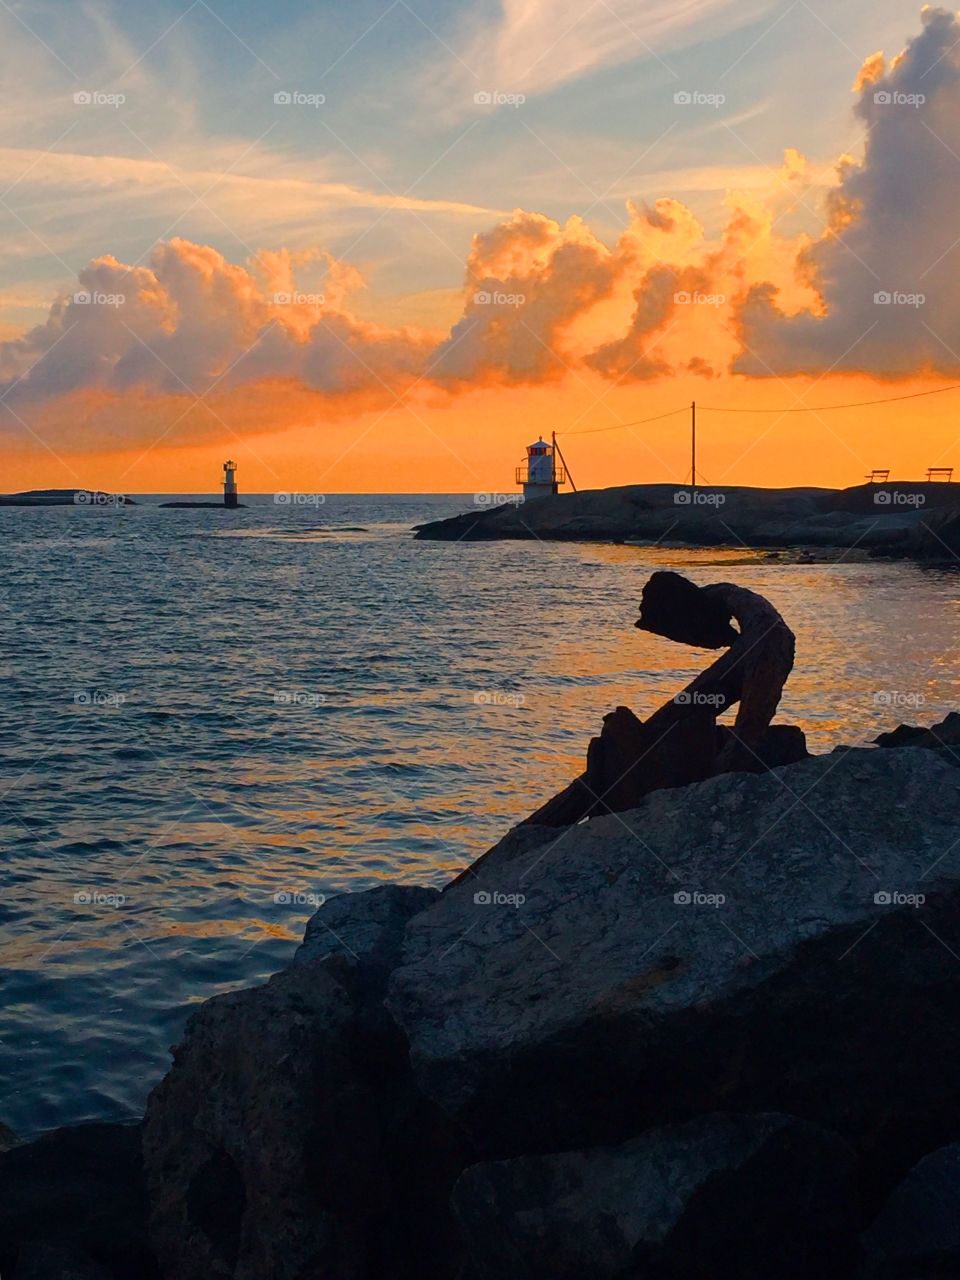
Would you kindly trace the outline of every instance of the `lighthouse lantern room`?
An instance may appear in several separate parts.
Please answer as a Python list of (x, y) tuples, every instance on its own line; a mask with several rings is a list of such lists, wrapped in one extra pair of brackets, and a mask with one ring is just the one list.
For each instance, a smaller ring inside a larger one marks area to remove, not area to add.
[(223, 482), (224, 488), (224, 506), (228, 508), (236, 508), (238, 504), (238, 496), (235, 475), (238, 466), (233, 460), (228, 460), (223, 463), (224, 478)]
[(518, 466), (516, 473), (516, 482), (523, 487), (524, 499), (534, 499), (558, 493), (559, 486), (567, 482), (564, 467), (556, 462), (556, 444), (549, 444), (540, 437), (537, 441), (527, 447), (527, 456), (525, 462)]

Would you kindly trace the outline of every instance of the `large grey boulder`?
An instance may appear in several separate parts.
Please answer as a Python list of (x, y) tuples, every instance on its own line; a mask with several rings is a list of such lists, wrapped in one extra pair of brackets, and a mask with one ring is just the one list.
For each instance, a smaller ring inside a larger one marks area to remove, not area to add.
[(476, 1280), (647, 1280), (668, 1276), (673, 1280), (810, 1280), (849, 1280), (858, 1257), (855, 1156), (841, 1138), (788, 1116), (712, 1114), (687, 1123), (655, 1130), (619, 1146), (481, 1164), (467, 1169), (456, 1184), (453, 1200), (468, 1239), (468, 1252)]
[(170, 1072), (149, 1098), (144, 1133), (144, 1151), (151, 1201), (151, 1230), (163, 1274), (182, 1280), (254, 1279), (303, 1280), (316, 1275), (321, 1261), (330, 1274), (349, 1280), (369, 1274), (369, 1255), (385, 1203), (376, 1091), (357, 1051), (355, 1010), (347, 991), (316, 963), (281, 972), (262, 987), (221, 995), (206, 1002), (191, 1018)]
[(364, 892), (340, 894), (326, 901), (308, 921), (303, 941), (295, 955), (296, 965), (337, 955), (363, 965), (378, 976), (385, 976), (398, 960), (407, 924), (411, 918), (439, 899), (439, 890), (420, 886), (384, 885)]
[(649, 1128), (715, 1109), (783, 1111), (850, 1135), (870, 1157), (870, 1171), (882, 1190), (924, 1151), (960, 1131), (960, 888), (960, 774), (929, 751), (844, 750), (761, 775), (728, 774), (684, 788), (652, 792), (640, 808), (550, 833), (527, 852), (483, 861), (407, 927), (403, 963), (393, 972), (387, 1004), (409, 1037), (412, 1063), (422, 1090), (457, 1118), (486, 1159), (620, 1142)]
[(151, 1233), (165, 1277), (178, 1280), (316, 1280), (366, 1280), (447, 1275), (456, 1249), (455, 1227), (446, 1202), (450, 1184), (464, 1162), (461, 1139), (443, 1113), (419, 1095), (410, 1073), (405, 1040), (381, 1006), (382, 986), (401, 941), (405, 921), (438, 896), (436, 890), (385, 888), (334, 898), (311, 921), (295, 963), (262, 986), (218, 996), (204, 1003), (190, 1019), (170, 1071), (148, 1100), (143, 1147), (151, 1204)]
[(864, 1239), (871, 1263), (871, 1275), (883, 1280), (917, 1276), (955, 1276), (960, 1273), (960, 1143), (954, 1143), (927, 1156), (917, 1164), (892, 1194)]

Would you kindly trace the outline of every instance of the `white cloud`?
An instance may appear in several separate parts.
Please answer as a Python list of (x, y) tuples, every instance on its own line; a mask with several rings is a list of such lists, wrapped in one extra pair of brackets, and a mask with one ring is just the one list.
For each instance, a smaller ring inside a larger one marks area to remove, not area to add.
[(862, 164), (847, 160), (841, 167), (840, 181), (826, 196), (831, 225), (799, 259), (799, 271), (820, 293), (820, 307), (789, 314), (771, 285), (757, 284), (742, 311), (742, 336), (747, 349), (737, 362), (737, 371), (754, 374), (860, 370), (890, 378), (932, 370), (955, 376), (960, 366), (960, 235), (956, 214), (960, 201), (960, 23), (951, 12), (926, 7), (922, 16), (924, 30), (888, 65), (881, 54), (868, 57), (858, 78), (856, 112), (869, 130)]
[(772, 8), (771, 0), (592, 0), (503, 0), (500, 20), (468, 35), (457, 54), (486, 87), (510, 92), (543, 93), (597, 70), (635, 60), (666, 59), (671, 52), (751, 23)]

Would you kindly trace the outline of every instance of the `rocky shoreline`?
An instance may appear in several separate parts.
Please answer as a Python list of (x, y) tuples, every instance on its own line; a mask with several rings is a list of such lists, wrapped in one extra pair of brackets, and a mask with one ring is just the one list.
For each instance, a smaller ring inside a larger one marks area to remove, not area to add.
[(847, 748), (764, 773), (735, 772), (648, 794), (638, 808), (560, 829), (521, 825), (445, 892), (395, 884), (332, 899), (314, 915), (293, 964), (262, 986), (208, 999), (190, 1019), (168, 1075), (151, 1094), (142, 1126), (100, 1124), (58, 1131), (0, 1154), (0, 1272), (13, 1280), (157, 1277), (172, 1280), (428, 1277), (479, 1280), (657, 1277), (887, 1277), (957, 1275), (960, 1261), (960, 846), (960, 715), (928, 730), (901, 729), (871, 748)]
[(511, 501), (494, 506), (482, 504), (458, 516), (417, 526), (414, 536), (424, 540), (453, 541), (524, 539), (634, 542), (640, 545), (719, 547), (794, 550), (856, 549), (860, 554), (952, 559), (960, 548), (960, 485), (920, 482), (893, 482), (883, 485), (862, 485), (842, 490), (807, 488), (763, 489), (744, 487), (680, 487), (668, 485), (637, 485), (556, 495), (524, 503)]

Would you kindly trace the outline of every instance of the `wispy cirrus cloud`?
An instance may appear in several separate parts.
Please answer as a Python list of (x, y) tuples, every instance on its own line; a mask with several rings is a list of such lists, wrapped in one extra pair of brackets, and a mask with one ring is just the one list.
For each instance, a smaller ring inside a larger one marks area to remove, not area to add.
[(591, 0), (504, 0), (498, 14), (466, 27), (455, 47), (461, 70), (465, 68), (487, 87), (528, 94), (544, 93), (597, 71), (631, 61), (655, 59), (668, 68), (669, 53), (752, 23), (773, 8), (773, 0)]
[(0, 184), (17, 183), (21, 201), (31, 192), (54, 191), (57, 201), (93, 196), (100, 210), (114, 203), (142, 200), (156, 212), (158, 199), (171, 194), (181, 203), (195, 193), (209, 204), (219, 206), (224, 217), (250, 227), (254, 213), (257, 226), (301, 220), (322, 209), (334, 207), (407, 210), (416, 212), (475, 216), (503, 212), (495, 208), (451, 199), (423, 197), (364, 187), (332, 176), (297, 176), (293, 165), (271, 156), (247, 157), (242, 172), (229, 172), (229, 159), (221, 168), (184, 165), (147, 155), (95, 154), (0, 146)]

